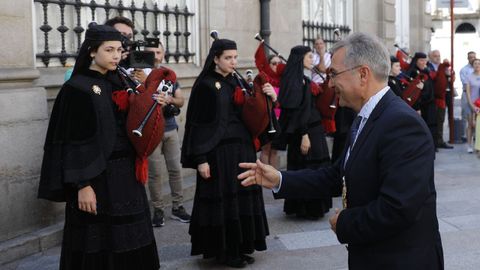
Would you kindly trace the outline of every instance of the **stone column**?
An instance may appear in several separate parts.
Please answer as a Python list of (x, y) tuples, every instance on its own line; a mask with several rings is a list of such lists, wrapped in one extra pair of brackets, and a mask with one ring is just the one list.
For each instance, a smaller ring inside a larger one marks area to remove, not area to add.
[(384, 0), (383, 7), (383, 24), (384, 22), (383, 29), (383, 38), (385, 42), (386, 46), (391, 53), (393, 55), (396, 50), (394, 46), (395, 42), (396, 33), (395, 20), (396, 20), (395, 16), (395, 0)]
[(416, 1), (410, 0), (410, 30), (410, 49), (411, 55), (418, 51), (422, 51), (426, 53), (430, 50), (431, 30), (431, 15), (426, 12), (426, 1)]
[[(59, 206), (37, 200), (38, 182), (48, 117), (45, 88), (34, 87), (32, 82), (39, 77), (39, 73), (35, 66), (34, 48), (33, 9), (33, 0), (19, 0), (17, 1), (0, 1), (0, 8), (0, 34), (3, 38), (0, 54), (0, 199), (0, 265), (5, 262), (33, 252), (38, 252), (41, 244), (37, 242), (27, 251), (21, 248), (21, 243), (10, 239), (18, 239), (20, 235), (28, 234), (31, 240), (33, 231), (47, 226), (58, 220)], [(12, 241), (15, 242), (14, 249), (9, 249)]]
[[(270, 26), (270, 0), (260, 0), (260, 34), (267, 44), (269, 44), (269, 38), (271, 33)], [(266, 49), (267, 56), (268, 54), (268, 48), (264, 48)]]
[(353, 28), (354, 32), (367, 32), (376, 35), (385, 42), (387, 48), (393, 47), (393, 45), (395, 38), (395, 0), (379, 0), (375, 1), (362, 1), (360, 4), (358, 1), (354, 1), (354, 11)]

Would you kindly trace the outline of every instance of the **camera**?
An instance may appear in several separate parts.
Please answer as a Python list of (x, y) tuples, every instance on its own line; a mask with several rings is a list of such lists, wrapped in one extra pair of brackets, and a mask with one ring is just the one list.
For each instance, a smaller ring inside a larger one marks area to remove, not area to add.
[[(157, 89), (158, 92), (162, 92), (166, 95), (173, 96), (174, 84), (170, 81), (162, 80)], [(163, 107), (163, 111), (164, 117), (172, 117), (176, 116), (180, 114), (180, 109), (174, 105), (172, 104), (167, 104), (167, 105)]]
[(129, 68), (138, 68), (136, 69), (153, 68), (155, 61), (155, 56), (153, 52), (148, 52), (139, 49), (142, 47), (144, 47), (156, 42), (158, 43), (158, 39), (152, 38), (147, 38), (145, 41), (143, 40), (132, 41), (125, 37), (123, 37), (122, 42), (122, 46), (124, 50), (129, 52), (128, 57), (122, 61), (121, 65), (128, 69)]

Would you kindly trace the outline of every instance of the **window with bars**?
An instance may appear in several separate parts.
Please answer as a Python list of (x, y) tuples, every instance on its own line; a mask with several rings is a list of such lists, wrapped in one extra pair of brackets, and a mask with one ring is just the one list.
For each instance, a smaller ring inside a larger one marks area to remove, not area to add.
[(334, 32), (335, 29), (340, 29), (340, 36), (347, 35), (351, 30), (349, 26), (351, 19), (351, 0), (303, 0), (302, 5), (302, 11), (303, 41), (305, 46), (313, 47), (315, 39), (318, 37), (322, 38), (326, 44), (328, 49), (336, 40)]
[(85, 30), (90, 22), (94, 21), (101, 24), (110, 18), (120, 15), (131, 19), (135, 26), (135, 34), (134, 39), (139, 40), (149, 37), (159, 37), (165, 47), (165, 62), (172, 63), (192, 62), (197, 49), (195, 45), (196, 27), (194, 17), (196, 12), (197, 0), (112, 0), (34, 0), (36, 20), (36, 54), (38, 67), (65, 66), (73, 63), (84, 37)]

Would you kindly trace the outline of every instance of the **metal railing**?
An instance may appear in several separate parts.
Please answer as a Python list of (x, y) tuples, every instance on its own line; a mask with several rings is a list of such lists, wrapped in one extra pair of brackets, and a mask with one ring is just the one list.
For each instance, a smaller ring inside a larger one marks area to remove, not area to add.
[(340, 31), (340, 36), (344, 36), (349, 34), (351, 30), (348, 26), (342, 25), (331, 24), (314, 22), (310, 21), (302, 21), (303, 33), (303, 42), (305, 46), (313, 47), (315, 41), (319, 36), (324, 40), (327, 49), (331, 47), (332, 44), (336, 42), (337, 38), (335, 37), (334, 30), (338, 28)]
[[(37, 28), (37, 51), (36, 56), (47, 68), (51, 62), (51, 58), (58, 59), (64, 67), (67, 63), (67, 59), (76, 57), (82, 42), (82, 37), (89, 22), (94, 21), (102, 23), (111, 18), (119, 15), (127, 17), (132, 20), (135, 26), (134, 39), (138, 38), (143, 39), (149, 36), (159, 38), (163, 42), (165, 49), (165, 60), (168, 64), (172, 59), (175, 63), (191, 61), (195, 53), (190, 51), (193, 44), (190, 31), (193, 27), (193, 19), (194, 13), (190, 12), (187, 6), (179, 9), (178, 5), (170, 7), (166, 4), (160, 9), (157, 1), (149, 7), (145, 0), (141, 7), (135, 5), (135, 1), (131, 0), (129, 5), (125, 5), (123, 0), (118, 0), (116, 5), (112, 5), (110, 0), (63, 0), (33, 0), (36, 6)], [(141, 16), (138, 22), (137, 15)]]

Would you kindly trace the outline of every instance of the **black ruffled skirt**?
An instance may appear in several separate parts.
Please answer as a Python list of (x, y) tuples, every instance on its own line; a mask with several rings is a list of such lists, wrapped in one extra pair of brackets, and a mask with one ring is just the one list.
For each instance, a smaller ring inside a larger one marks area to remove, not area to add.
[[(308, 133), (311, 143), (311, 147), (307, 155), (302, 155), (300, 148), (302, 138), (302, 134), (294, 134), (289, 137), (288, 141), (287, 164), (287, 170), (315, 169), (330, 165), (330, 159), (324, 131), (322, 125), (315, 125), (309, 128)], [(328, 212), (332, 205), (332, 198), (323, 198), (321, 199), (285, 199), (284, 204), (284, 212), (288, 215), (295, 214), (300, 217), (311, 219), (317, 219), (324, 216), (324, 213)]]
[(148, 202), (144, 186), (135, 179), (134, 162), (133, 156), (108, 160), (107, 170), (90, 182), (95, 192), (97, 201), (97, 216), (78, 210), (77, 191), (72, 191), (66, 206), (65, 226), (60, 263), (60, 269), (111, 270), (133, 269), (148, 270), (159, 269), (159, 260), (151, 222)]
[(241, 162), (255, 162), (256, 156), (252, 145), (235, 139), (229, 139), (220, 143), (214, 150), (207, 155), (207, 159), (210, 166), (211, 178), (205, 181), (197, 172), (197, 183), (189, 231), (192, 245), (191, 255), (198, 255), (202, 254), (204, 258), (216, 257), (221, 259), (230, 256), (236, 257), (241, 254), (252, 254), (255, 250), (259, 251), (266, 250), (266, 237), (269, 233), (261, 187), (257, 186), (245, 187), (241, 186), (237, 176), (243, 170), (237, 165)]

